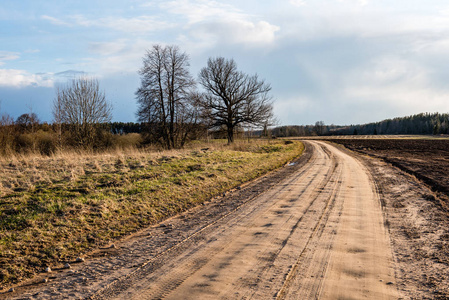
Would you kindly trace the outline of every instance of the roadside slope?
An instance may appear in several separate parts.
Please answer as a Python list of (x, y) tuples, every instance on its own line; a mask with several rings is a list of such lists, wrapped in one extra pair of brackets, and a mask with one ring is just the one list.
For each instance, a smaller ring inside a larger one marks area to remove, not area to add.
[(92, 250), (153, 224), (200, 204), (209, 199), (284, 165), (301, 154), (303, 147), (301, 143), (281, 140), (257, 140), (249, 142), (237, 142), (231, 146), (221, 146), (215, 143), (193, 145), (190, 149), (164, 151), (159, 153), (137, 150), (113, 153), (80, 153), (73, 156), (63, 153), (51, 157), (35, 156), (14, 157), (10, 159), (0, 158), (0, 214), (0, 290), (6, 290), (23, 280), (43, 271), (48, 267), (59, 268)]

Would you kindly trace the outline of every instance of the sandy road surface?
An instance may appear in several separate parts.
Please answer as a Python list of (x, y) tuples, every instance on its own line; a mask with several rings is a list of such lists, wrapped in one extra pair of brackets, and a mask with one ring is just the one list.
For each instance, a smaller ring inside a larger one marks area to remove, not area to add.
[(398, 299), (398, 294), (388, 233), (385, 229), (378, 193), (367, 169), (354, 157), (327, 143), (310, 140), (307, 151), (311, 157), (307, 163), (285, 168), (272, 176), (236, 191), (234, 201), (214, 202), (173, 219), (160, 226), (150, 228), (118, 246), (109, 250), (106, 257), (92, 257), (85, 264), (54, 274), (46, 284), (17, 290), (14, 294), (22, 299), (73, 298), (110, 299), (350, 299)]
[(375, 187), (366, 169), (354, 158), (330, 145), (320, 142), (311, 142), (314, 150), (310, 163), (280, 184), (204, 230), (192, 240), (158, 257), (127, 280), (110, 286), (99, 293), (96, 298), (137, 299), (189, 299), (229, 298), (328, 299), (398, 299), (388, 235), (383, 225), (381, 208)]

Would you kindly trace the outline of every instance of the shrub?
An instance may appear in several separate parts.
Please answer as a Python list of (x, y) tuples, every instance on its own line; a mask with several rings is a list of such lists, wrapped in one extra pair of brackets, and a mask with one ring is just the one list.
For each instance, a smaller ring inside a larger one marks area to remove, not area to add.
[(40, 130), (35, 134), (36, 138), (36, 147), (39, 152), (41, 154), (49, 156), (55, 152), (57, 147), (56, 146), (56, 142), (57, 140), (55, 134), (46, 131)]
[(139, 147), (143, 143), (143, 139), (140, 133), (129, 133), (129, 134), (119, 135), (114, 135), (113, 138), (113, 145), (117, 148), (130, 148)]

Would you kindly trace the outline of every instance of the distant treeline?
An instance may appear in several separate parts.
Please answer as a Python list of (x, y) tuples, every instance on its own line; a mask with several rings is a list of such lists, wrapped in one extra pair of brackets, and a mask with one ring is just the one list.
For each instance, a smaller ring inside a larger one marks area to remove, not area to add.
[[(67, 149), (79, 149), (83, 148), (73, 136), (74, 126), (69, 124), (50, 124), (45, 122), (40, 123), (35, 114), (31, 118), (22, 116), (15, 120), (4, 114), (0, 119), (0, 155), (6, 155), (16, 153), (40, 153), (46, 155), (50, 155), (58, 150)], [(95, 143), (91, 150), (101, 150), (111, 148), (140, 146), (144, 141), (141, 134), (141, 124), (113, 122), (115, 123), (97, 124), (93, 124), (93, 136), (95, 139)]]
[(348, 134), (374, 135), (379, 134), (385, 135), (396, 134), (419, 134), (428, 135), (449, 134), (449, 114), (445, 113), (442, 114), (438, 113), (422, 113), (411, 116), (389, 119), (379, 122), (360, 125), (353, 125), (341, 128), (339, 128), (329, 132), (331, 134), (343, 135)]
[[(108, 149), (135, 147), (144, 147), (151, 144), (156, 147), (161, 147), (161, 142), (153, 132), (161, 128), (160, 124), (151, 123), (119, 122), (98, 123), (90, 125), (88, 134), (91, 135), (94, 142), (86, 145), (81, 143), (74, 133), (78, 129), (76, 124), (53, 123), (41, 122), (35, 113), (25, 113), (14, 120), (10, 115), (4, 114), (0, 116), (0, 156), (20, 153), (24, 154), (29, 153), (39, 153), (45, 155), (50, 155), (61, 150), (79, 150), (100, 151)], [(199, 123), (197, 124), (174, 124), (174, 130), (177, 130), (177, 126), (182, 126), (188, 129), (187, 141), (194, 140), (212, 138), (226, 139), (227, 135), (227, 131), (224, 127), (213, 130), (208, 129), (204, 124)], [(235, 128), (235, 136), (241, 138), (245, 136), (243, 128)]]
[(140, 123), (128, 122), (114, 122), (107, 124), (110, 129), (111, 133), (116, 134), (121, 134), (138, 133), (142, 133), (144, 129), (144, 125)]
[[(0, 115), (0, 156), (18, 153), (40, 153), (46, 155), (50, 155), (59, 150), (77, 149), (82, 150), (91, 150), (96, 151), (108, 149), (134, 147), (139, 147), (151, 144), (158, 144), (160, 143), (147, 133), (153, 128), (160, 128), (156, 124), (125, 122), (114, 122), (98, 124), (92, 124), (90, 133), (95, 141), (87, 147), (79, 142), (74, 135), (76, 125), (41, 122), (33, 112), (28, 114), (23, 114), (15, 120), (7, 114)], [(217, 137), (224, 138), (224, 133), (217, 131), (214, 133), (208, 133), (207, 129), (201, 123), (194, 126), (190, 126), (189, 137), (193, 139), (200, 139), (208, 136), (213, 138)]]
[[(326, 125), (321, 120), (314, 125), (298, 126), (281, 126), (269, 130), (253, 131), (249, 136), (276, 137), (310, 136), (349, 135), (382, 135), (405, 134), (423, 134), (428, 135), (449, 134), (449, 114), (431, 113), (423, 113), (406, 117), (390, 119), (379, 122), (360, 125), (339, 126), (335, 125)], [(82, 148), (72, 134), (74, 132), (73, 125), (41, 122), (34, 113), (20, 115), (16, 120), (5, 114), (0, 117), (0, 155), (19, 153), (36, 152), (49, 155), (58, 150)], [(100, 124), (94, 124), (92, 128), (95, 142), (92, 146), (91, 150), (100, 150), (121, 147), (137, 147), (149, 144), (161, 144), (150, 134), (153, 128), (160, 128), (156, 124), (125, 122), (112, 122)], [(218, 129), (212, 132), (203, 124), (197, 124), (189, 127), (189, 139), (214, 138), (226, 138), (226, 128)], [(243, 128), (236, 128), (236, 136), (248, 136), (243, 132)]]
[(449, 134), (449, 114), (445, 113), (423, 113), (410, 116), (384, 120), (379, 122), (357, 125), (340, 126), (334, 125), (326, 125), (322, 122), (318, 122), (314, 125), (298, 126), (283, 126), (274, 128), (270, 131), (272, 136), (281, 137), (297, 136), (346, 135), (383, 135), (406, 134), (431, 135)]

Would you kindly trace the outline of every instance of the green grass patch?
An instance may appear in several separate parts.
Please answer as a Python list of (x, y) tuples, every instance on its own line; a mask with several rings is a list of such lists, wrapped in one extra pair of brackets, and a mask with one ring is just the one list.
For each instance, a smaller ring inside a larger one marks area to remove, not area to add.
[(205, 144), (187, 150), (156, 153), (119, 153), (102, 156), (97, 155), (77, 157), (71, 160), (58, 158), (34, 158), (1, 163), (6, 167), (6, 175), (0, 178), (3, 187), (0, 199), (0, 289), (40, 271), (46, 266), (70, 261), (96, 247), (186, 210), (214, 196), (281, 166), (301, 154), (304, 148), (300, 142), (274, 140), (270, 141), (243, 143), (227, 147), (210, 145), (209, 149), (203, 151)]

